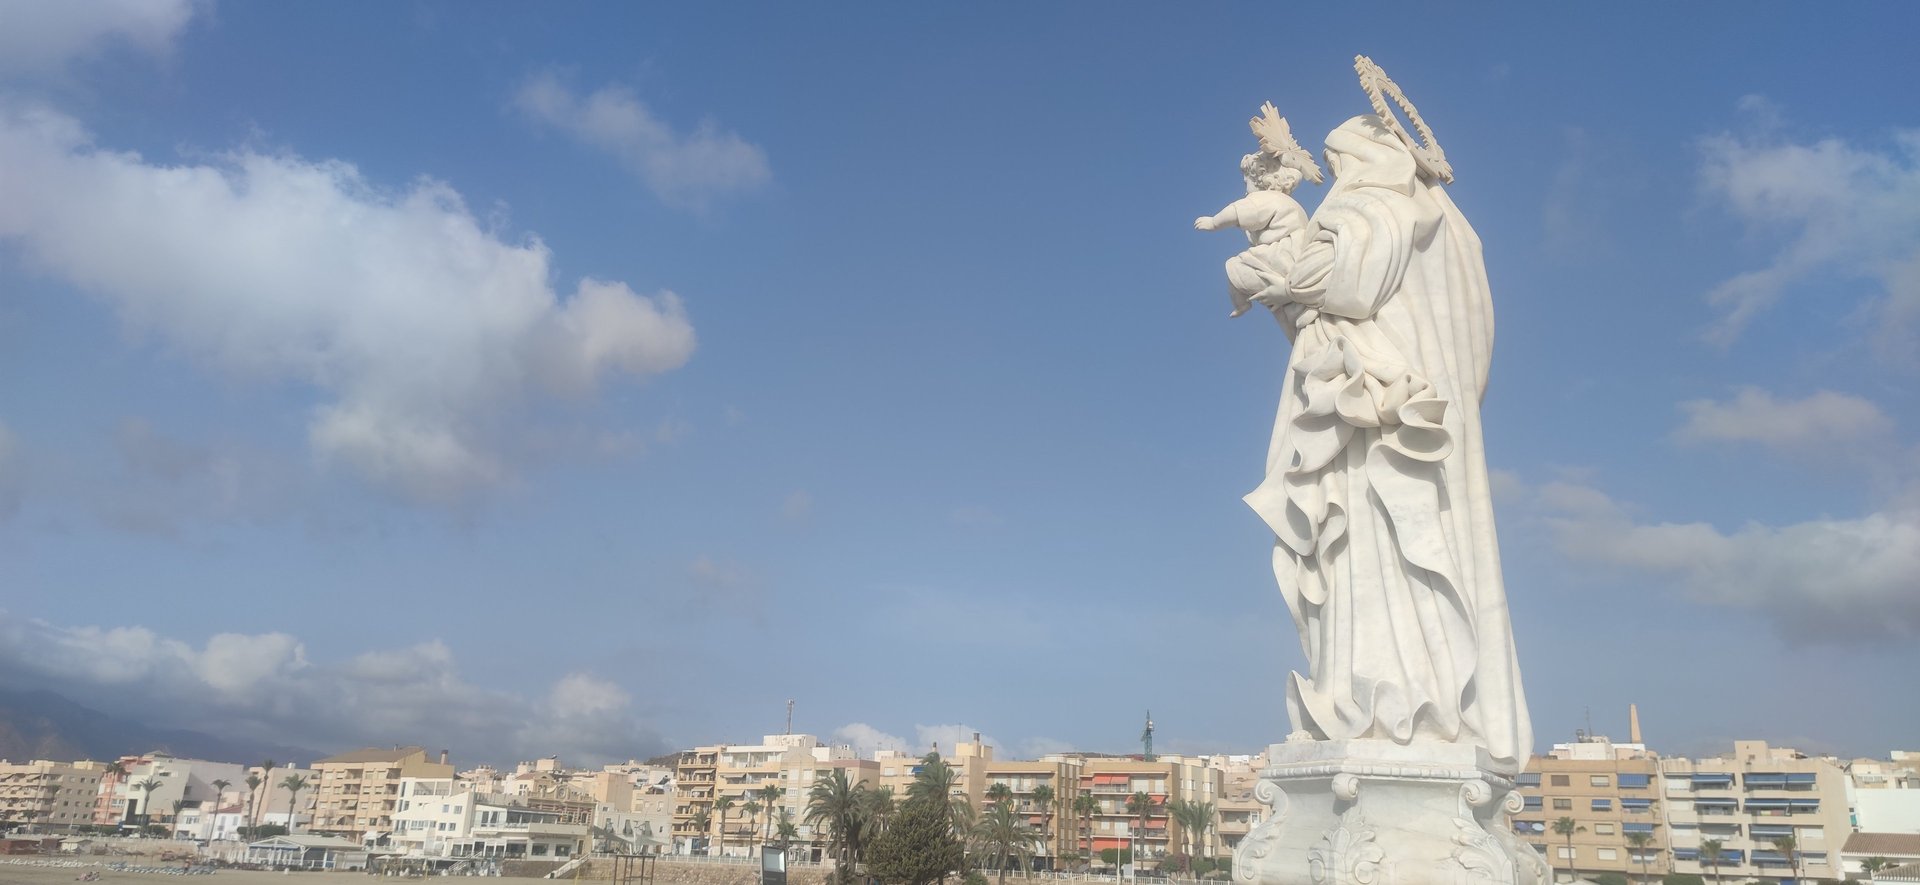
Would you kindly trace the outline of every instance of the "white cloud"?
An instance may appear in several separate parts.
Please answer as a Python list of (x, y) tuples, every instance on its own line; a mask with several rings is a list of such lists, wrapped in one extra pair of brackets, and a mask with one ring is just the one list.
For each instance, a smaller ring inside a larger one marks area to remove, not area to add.
[(1920, 637), (1920, 596), (1914, 583), (1920, 572), (1920, 510), (1896, 509), (1852, 519), (1823, 518), (1777, 527), (1751, 522), (1729, 532), (1704, 523), (1643, 523), (1632, 518), (1627, 509), (1597, 489), (1577, 483), (1551, 483), (1538, 488), (1534, 501), (1546, 511), (1559, 548), (1570, 557), (1672, 579), (1696, 602), (1755, 612), (1771, 621), (1783, 637), (1796, 643)]
[(0, 233), (44, 271), (104, 298), (132, 325), (200, 362), (242, 378), (307, 384), (322, 395), (308, 430), (317, 457), (345, 465), (365, 479), (416, 500), (450, 502), (513, 476), (502, 437), (510, 432), (514, 409), (537, 394), (581, 395), (607, 374), (658, 374), (684, 364), (694, 349), (694, 333), (679, 299), (669, 291), (642, 297), (618, 282), (585, 279), (564, 299), (551, 286), (550, 250), (535, 237), (512, 243), (481, 225), (450, 186), (426, 178), (397, 193), (377, 188), (348, 163), (242, 151), (207, 165), (164, 165), (96, 147), (75, 120), (43, 108), (0, 107)]
[(911, 749), (904, 738), (882, 731), (866, 723), (856, 722), (838, 727), (831, 734), (831, 743), (851, 745), (857, 753), (864, 757), (871, 757), (876, 750), (891, 750), (907, 752)]
[(1750, 387), (1740, 389), (1731, 401), (1693, 400), (1679, 404), (1687, 419), (1676, 432), (1676, 439), (1689, 443), (1751, 442), (1777, 450), (1792, 452), (1829, 452), (1888, 437), (1893, 431), (1892, 422), (1874, 403), (1856, 396), (1830, 391), (1819, 391), (1799, 399), (1778, 399), (1766, 390)]
[(340, 663), (313, 662), (299, 638), (283, 633), (214, 635), (201, 647), (139, 627), (64, 627), (0, 612), (0, 681), (58, 691), (77, 700), (149, 724), (214, 732), (331, 751), (364, 745), (407, 743), (449, 747), (466, 760), (500, 761), (557, 754), (586, 763), (646, 756), (663, 750), (666, 744), (632, 714), (630, 696), (616, 685), (589, 674), (573, 673), (560, 678), (547, 697), (531, 699), (474, 685), (460, 676), (452, 652), (436, 639), (405, 648), (370, 651)]
[[(1723, 134), (1702, 141), (1704, 191), (1751, 229), (1782, 239), (1769, 266), (1742, 273), (1717, 285), (1707, 297), (1723, 314), (1708, 334), (1711, 341), (1724, 345), (1734, 342), (1753, 318), (1776, 305), (1787, 291), (1812, 288), (1815, 283), (1870, 281), (1881, 290), (1875, 295), (1839, 304), (1796, 297), (1793, 310), (1815, 314), (1860, 313), (1871, 323), (1873, 349), (1888, 362), (1914, 364), (1920, 347), (1920, 129), (1894, 132), (1886, 149), (1863, 147), (1835, 137), (1804, 144), (1776, 140), (1771, 134), (1747, 137)], [(1749, 101), (1742, 107), (1769, 107)], [(1763, 129), (1778, 125), (1762, 119)]]
[(196, 0), (79, 0), (75, 2), (46, 2), (42, 0), (0, 0), (0, 70), (51, 69), (115, 43), (124, 43), (149, 54), (166, 55), (195, 12)]
[(530, 77), (514, 95), (514, 106), (532, 119), (617, 158), (664, 201), (698, 208), (712, 199), (757, 188), (772, 178), (764, 150), (706, 121), (690, 133), (678, 132), (624, 87), (607, 86), (583, 97), (572, 92), (551, 72)]

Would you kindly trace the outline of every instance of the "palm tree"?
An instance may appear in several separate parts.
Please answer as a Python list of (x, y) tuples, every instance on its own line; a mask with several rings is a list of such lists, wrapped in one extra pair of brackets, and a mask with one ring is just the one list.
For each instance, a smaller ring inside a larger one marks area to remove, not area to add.
[(1874, 856), (1863, 861), (1863, 868), (1869, 879), (1875, 878), (1878, 872), (1892, 866), (1893, 862), (1888, 857)]
[(825, 779), (817, 780), (810, 789), (804, 822), (817, 831), (824, 826), (829, 834), (828, 853), (835, 858), (840, 875), (849, 875), (857, 862), (861, 841), (860, 830), (868, 802), (864, 796), (869, 792), (863, 784), (856, 786), (849, 781), (844, 769), (834, 768)]
[(249, 789), (247, 798), (246, 827), (247, 832), (250, 836), (255, 826), (254, 810), (259, 788), (265, 781), (260, 775), (249, 773), (245, 781)]
[(278, 785), (289, 792), (289, 812), (288, 833), (297, 832), (297, 816), (295, 806), (298, 793), (309, 787), (310, 781), (302, 775), (295, 774), (285, 777)]
[[(692, 815), (689, 822), (694, 829), (703, 834), (708, 833), (711, 825), (711, 816), (707, 809), (701, 808)], [(707, 852), (710, 857), (712, 853), (711, 843), (707, 848)]]
[(1144, 836), (1149, 818), (1156, 807), (1153, 797), (1142, 790), (1128, 797), (1126, 804), (1128, 812), (1139, 821), (1138, 832)]
[(1724, 844), (1723, 840), (1715, 839), (1706, 839), (1701, 842), (1699, 850), (1701, 863), (1711, 869), (1713, 880), (1718, 883), (1718, 869)]
[(1206, 832), (1214, 825), (1215, 805), (1210, 802), (1178, 800), (1169, 804), (1168, 809), (1173, 818), (1178, 822), (1189, 843), (1187, 870), (1192, 873), (1194, 862), (1204, 854)]
[(1646, 881), (1649, 872), (1648, 868), (1651, 861), (1651, 855), (1645, 850), (1653, 841), (1653, 834), (1649, 831), (1634, 831), (1626, 834), (1625, 838), (1633, 852), (1634, 858), (1642, 865), (1642, 882)]
[(784, 816), (778, 822), (774, 832), (780, 846), (786, 849), (798, 836), (798, 828), (791, 820)]
[(1043, 814), (1042, 834), (1049, 851), (1058, 851), (1057, 840), (1054, 836), (1052, 825), (1057, 799), (1055, 792), (1052, 787), (1046, 784), (1039, 784), (1031, 793), (1034, 803), (1039, 807)]
[[(260, 783), (268, 785), (268, 794), (266, 798), (270, 799), (271, 788), (271, 773), (275, 766), (275, 761), (270, 758), (263, 761), (261, 766)], [(260, 805), (259, 811), (262, 815), (267, 812), (266, 804), (264, 800)], [(257, 827), (260, 823), (257, 818), (251, 822)]]
[(939, 797), (947, 803), (949, 825), (956, 835), (964, 835), (969, 829), (973, 815), (973, 808), (966, 798), (953, 796), (953, 789), (958, 780), (958, 774), (935, 752), (930, 752), (920, 760), (920, 766), (908, 791), (908, 800), (923, 795)]
[(207, 816), (209, 839), (212, 835), (212, 822), (219, 813), (225, 791), (232, 786), (232, 782), (222, 779), (211, 780), (211, 785), (215, 787), (216, 791), (211, 814)]
[(751, 857), (753, 853), (753, 846), (754, 832), (758, 829), (759, 814), (762, 808), (757, 799), (750, 799), (741, 806), (743, 814), (749, 817), (748, 828), (749, 849), (747, 856)]
[(1013, 792), (1010, 786), (1003, 782), (995, 782), (986, 791), (986, 798), (993, 804), (1004, 804), (1011, 801)]
[(980, 857), (998, 870), (998, 885), (1004, 885), (1009, 860), (1016, 863), (1024, 870), (1029, 869), (1034, 846), (1044, 838), (1016, 813), (1010, 803), (1002, 801), (993, 805), (971, 827), (969, 840)]
[(1084, 832), (1084, 840), (1076, 839), (1080, 844), (1080, 848), (1084, 854), (1091, 856), (1092, 846), (1093, 819), (1100, 809), (1099, 800), (1090, 793), (1080, 793), (1073, 802), (1073, 811), (1080, 817), (1080, 822), (1076, 824), (1076, 834)]
[(133, 788), (141, 790), (145, 793), (141, 805), (142, 826), (151, 822), (150, 802), (152, 793), (161, 787), (163, 783), (155, 777), (149, 776), (143, 780), (132, 784)]
[(1584, 832), (1586, 828), (1576, 824), (1572, 817), (1561, 817), (1553, 823), (1552, 830), (1555, 834), (1562, 835), (1566, 842), (1566, 869), (1570, 872), (1574, 870), (1572, 840), (1574, 833)]
[(1773, 847), (1786, 857), (1789, 866), (1795, 880), (1799, 881), (1797, 843), (1793, 836), (1787, 835), (1770, 840)]
[(763, 785), (759, 791), (759, 796), (762, 804), (767, 810), (766, 822), (763, 826), (762, 838), (763, 844), (770, 841), (771, 828), (775, 820), (778, 804), (784, 792), (778, 784), (768, 783)]
[(724, 844), (728, 814), (734, 803), (732, 797), (719, 796), (713, 804), (713, 809), (719, 813), (719, 823), (718, 840), (719, 856), (724, 856)]

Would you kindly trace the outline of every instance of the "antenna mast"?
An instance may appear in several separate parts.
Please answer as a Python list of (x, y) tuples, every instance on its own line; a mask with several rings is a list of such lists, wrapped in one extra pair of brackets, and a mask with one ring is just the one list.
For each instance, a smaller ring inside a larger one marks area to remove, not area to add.
[(795, 701), (789, 698), (786, 702), (786, 710), (787, 714), (786, 725), (786, 734), (792, 735), (792, 720)]
[(1146, 715), (1145, 727), (1141, 737), (1143, 744), (1143, 761), (1152, 762), (1156, 759), (1153, 748), (1153, 742), (1154, 726), (1149, 709)]

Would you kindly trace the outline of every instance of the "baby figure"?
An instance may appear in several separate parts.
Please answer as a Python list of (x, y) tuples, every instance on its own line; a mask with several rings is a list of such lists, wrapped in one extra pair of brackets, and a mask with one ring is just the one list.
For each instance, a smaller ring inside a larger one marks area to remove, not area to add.
[[(1307, 238), (1309, 221), (1306, 211), (1289, 195), (1304, 177), (1320, 184), (1324, 179), (1316, 161), (1292, 138), (1288, 125), (1270, 102), (1262, 106), (1262, 116), (1251, 119), (1250, 127), (1260, 139), (1261, 151), (1244, 156), (1241, 163), (1247, 194), (1213, 215), (1194, 220), (1196, 230), (1211, 231), (1232, 227), (1245, 231), (1251, 247), (1226, 262), (1234, 318), (1247, 312), (1254, 300), (1277, 303), (1285, 295), (1287, 274)], [(1271, 287), (1279, 289), (1267, 298), (1257, 298)]]

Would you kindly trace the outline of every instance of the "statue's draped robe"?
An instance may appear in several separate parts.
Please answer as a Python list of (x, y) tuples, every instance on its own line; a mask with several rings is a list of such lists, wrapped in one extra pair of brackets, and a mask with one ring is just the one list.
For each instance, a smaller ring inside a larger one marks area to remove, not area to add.
[(1493, 338), (1491, 304), (1479, 239), (1441, 187), (1419, 178), (1409, 150), (1371, 115), (1352, 119), (1328, 137), (1328, 160), (1337, 180), (1313, 218), (1313, 237), (1292, 266), (1292, 299), (1319, 315), (1296, 335), (1264, 482), (1246, 499), (1275, 532), (1274, 571), (1300, 633), (1312, 676), (1291, 675), (1286, 696), (1295, 727), (1321, 740), (1377, 738), (1404, 743), (1427, 740), (1482, 745), (1497, 759), (1523, 763), (1531, 749), (1531, 730), (1518, 670), (1498, 556), (1479, 414)]

